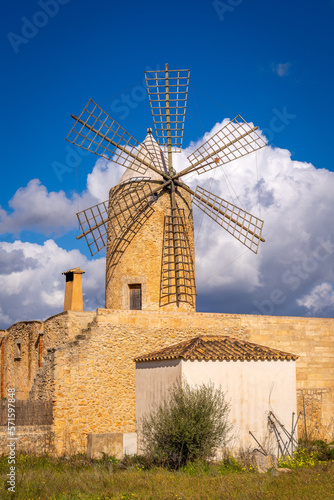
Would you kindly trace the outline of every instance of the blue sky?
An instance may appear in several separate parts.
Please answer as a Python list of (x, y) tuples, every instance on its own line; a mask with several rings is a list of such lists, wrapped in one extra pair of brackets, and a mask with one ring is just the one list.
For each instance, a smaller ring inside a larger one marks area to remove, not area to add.
[[(198, 306), (200, 310), (332, 316), (333, 255), (327, 245), (327, 258), (313, 271), (305, 272), (296, 290), (283, 279), (297, 264), (311, 259), (319, 244), (317, 239), (333, 236), (331, 191), (334, 168), (333, 157), (333, 118), (334, 2), (329, 0), (319, 2), (278, 0), (266, 1), (233, 0), (219, 1), (119, 2), (66, 0), (14, 1), (6, 4), (1, 19), (1, 56), (3, 72), (1, 82), (1, 131), (2, 145), (0, 197), (0, 268), (3, 272), (0, 318), (0, 329), (19, 319), (31, 319), (59, 312), (63, 285), (61, 275), (54, 278), (55, 295), (50, 288), (40, 310), (29, 301), (33, 289), (23, 274), (27, 268), (37, 277), (37, 264), (30, 264), (48, 240), (54, 243), (53, 252), (64, 255), (58, 264), (67, 266), (69, 255), (75, 255), (85, 265), (97, 269), (98, 263), (89, 257), (83, 241), (76, 241), (76, 228), (63, 214), (85, 208), (84, 203), (104, 193), (101, 183), (117, 180), (104, 164), (96, 165), (96, 157), (78, 153), (78, 176), (65, 138), (72, 124), (70, 113), (78, 114), (91, 97), (139, 140), (143, 140), (152, 120), (143, 82), (145, 69), (161, 69), (167, 61), (171, 69), (188, 68), (192, 71), (185, 128), (184, 148), (199, 140), (217, 124), (238, 114), (258, 126), (269, 141), (271, 157), (259, 156), (260, 174), (253, 165), (253, 174), (245, 174), (241, 165), (239, 173), (248, 184), (267, 186), (258, 205), (275, 190), (273, 183), (280, 187), (283, 201), (289, 172), (284, 179), (278, 160), (289, 162), (291, 169), (309, 165), (304, 176), (293, 177), (292, 191), (301, 189), (299, 206), (292, 194), (286, 207), (276, 203), (277, 214), (265, 222), (265, 228), (286, 239), (286, 249), (269, 242), (265, 255), (259, 255), (257, 263), (247, 256), (240, 282), (232, 278), (238, 275), (227, 254), (224, 276), (231, 272), (230, 279), (208, 280), (204, 268), (205, 244), (198, 243), (198, 278), (207, 284), (199, 288)], [(91, 308), (104, 305), (101, 295), (96, 300), (96, 288), (104, 288), (101, 259), (94, 283), (87, 278), (86, 306)], [(295, 241), (284, 236), (290, 218), (309, 224), (314, 215), (314, 226), (294, 227)], [(27, 306), (21, 310), (25, 317), (16, 317), (13, 311), (18, 300)], [(271, 298), (277, 288), (287, 299), (276, 304)], [(244, 280), (246, 269), (256, 266), (257, 276)], [(46, 287), (47, 262), (39, 284)], [(276, 166), (269, 170), (272, 177), (266, 177), (266, 161)], [(292, 248), (299, 248), (300, 241), (305, 242), (299, 251), (293, 253)], [(80, 201), (72, 198), (78, 189)], [(312, 200), (320, 205), (311, 209)], [(90, 192), (86, 181), (90, 174)], [(315, 185), (325, 189), (315, 192)], [(271, 220), (275, 229), (267, 227)]]

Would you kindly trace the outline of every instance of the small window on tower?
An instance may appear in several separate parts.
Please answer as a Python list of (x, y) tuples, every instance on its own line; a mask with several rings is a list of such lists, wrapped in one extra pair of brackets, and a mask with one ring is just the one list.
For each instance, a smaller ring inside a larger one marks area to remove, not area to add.
[(21, 340), (16, 340), (15, 343), (15, 347), (14, 358), (17, 359), (21, 359), (22, 355), (22, 349), (21, 351), (22, 345), (22, 344)]
[(142, 288), (141, 284), (131, 284), (133, 285), (129, 285), (129, 300), (130, 310), (141, 310), (142, 308)]

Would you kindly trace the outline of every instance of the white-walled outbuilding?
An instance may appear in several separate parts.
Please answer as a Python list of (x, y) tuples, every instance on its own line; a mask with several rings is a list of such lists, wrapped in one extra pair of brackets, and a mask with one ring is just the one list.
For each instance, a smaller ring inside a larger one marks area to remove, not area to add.
[(246, 446), (257, 446), (249, 431), (253, 433), (260, 442), (268, 435), (267, 421), (270, 410), (290, 432), (291, 428), (292, 413), (297, 413), (296, 394), (296, 360), (298, 356), (237, 339), (223, 336), (201, 336), (149, 354), (136, 358), (136, 419), (138, 424), (145, 413), (165, 397), (170, 386), (179, 380), (184, 379), (191, 385), (213, 382), (216, 387), (221, 386), (231, 407), (230, 421), (233, 425), (233, 447)]

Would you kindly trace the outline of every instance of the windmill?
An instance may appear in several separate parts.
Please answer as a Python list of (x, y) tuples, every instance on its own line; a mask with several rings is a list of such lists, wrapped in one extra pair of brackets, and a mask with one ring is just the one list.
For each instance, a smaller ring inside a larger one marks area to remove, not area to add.
[[(157, 141), (152, 137), (152, 129), (148, 129), (147, 137), (141, 144), (93, 101), (89, 100), (79, 117), (71, 115), (75, 122), (66, 140), (105, 159), (111, 160), (126, 168), (121, 181), (110, 190), (109, 199), (77, 214), (82, 233), (76, 239), (85, 238), (92, 255), (107, 246), (106, 297), (106, 307), (141, 309), (143, 300), (146, 308), (178, 308), (189, 310), (194, 309), (196, 292), (194, 265), (194, 246), (191, 203), (198, 207), (218, 224), (253, 252), (257, 253), (260, 241), (265, 241), (262, 236), (263, 221), (242, 209), (199, 186), (194, 191), (181, 179), (188, 174), (196, 173), (200, 175), (264, 147), (266, 143), (256, 131), (259, 127), (252, 127), (239, 114), (188, 156), (189, 165), (179, 173), (173, 169), (173, 153), (181, 152), (190, 70), (170, 70), (167, 63), (164, 70), (144, 72), (153, 118)], [(141, 274), (147, 274), (150, 265), (150, 283)], [(116, 289), (123, 299), (115, 300)], [(158, 297), (152, 298), (152, 289)], [(128, 286), (130, 290), (130, 299), (127, 292)]]

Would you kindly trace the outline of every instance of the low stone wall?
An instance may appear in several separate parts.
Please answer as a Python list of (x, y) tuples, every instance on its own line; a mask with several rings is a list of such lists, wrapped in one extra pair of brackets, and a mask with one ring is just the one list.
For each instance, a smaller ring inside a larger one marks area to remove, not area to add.
[[(38, 455), (49, 453), (54, 453), (55, 447), (55, 438), (52, 425), (35, 425), (31, 426), (16, 426), (15, 439), (16, 452), (31, 453)], [(0, 427), (0, 453), (7, 456), (9, 451), (8, 444), (8, 431), (6, 427)]]
[(101, 459), (105, 453), (105, 455), (112, 456), (119, 460), (123, 459), (125, 455), (132, 455), (137, 454), (137, 433), (106, 433), (104, 434), (87, 434), (87, 452), (88, 458), (97, 459)]
[[(15, 415), (15, 426), (23, 426), (46, 425), (52, 425), (53, 418), (52, 401), (49, 400), (40, 402), (41, 401), (33, 401), (27, 400), (21, 401), (17, 400), (15, 403), (15, 412), (10, 414), (11, 416)], [(8, 403), (5, 399), (0, 402), (0, 426), (8, 426)], [(13, 404), (11, 404), (10, 409), (13, 410)]]

